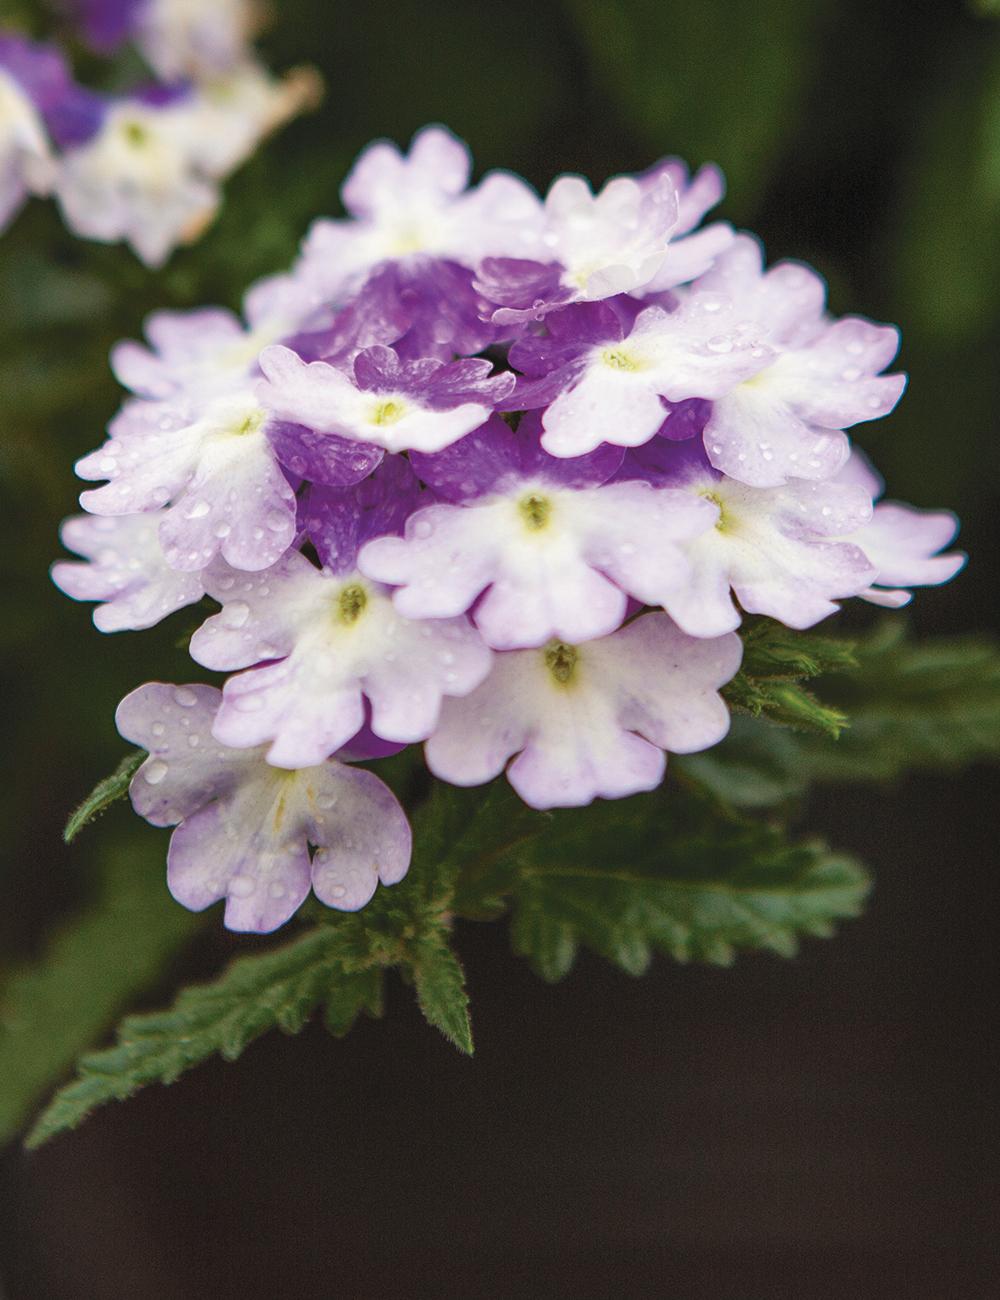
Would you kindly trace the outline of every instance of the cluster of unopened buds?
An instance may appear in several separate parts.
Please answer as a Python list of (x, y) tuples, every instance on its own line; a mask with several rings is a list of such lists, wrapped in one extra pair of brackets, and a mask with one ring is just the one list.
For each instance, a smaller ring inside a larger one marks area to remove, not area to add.
[(468, 150), (441, 127), (417, 135), (408, 156), (381, 142), (363, 152), (341, 191), (349, 218), (315, 222), (291, 271), (256, 284), (245, 297), (246, 324), (222, 309), (155, 313), (146, 324), (149, 347), (123, 341), (112, 353), (116, 377), (134, 393), (111, 423), (108, 442), (76, 465), (80, 477), (108, 481), (80, 498), (88, 513), (65, 522), (62, 541), (87, 562), (57, 562), (53, 580), (72, 598), (102, 601), (93, 618), (102, 631), (144, 628), (207, 594), (220, 604), (189, 643), (195, 662), (230, 675), (223, 687), (147, 683), (123, 700), (116, 717), (121, 734), (150, 753), (131, 786), (134, 807), (156, 825), (174, 825), (167, 874), (174, 897), (198, 910), (225, 896), (228, 927), (268, 932), (289, 918), (311, 889), (329, 907), (355, 910), (408, 869), (410, 830), (396, 798), (370, 770), (351, 765), (422, 741), (431, 773), (460, 787), (506, 776), (524, 802), (540, 810), (626, 796), (661, 783), (667, 754), (706, 750), (727, 733), (729, 713), (718, 692), (740, 667), (739, 606), (801, 630), (820, 622), (850, 595), (898, 607), (916, 584), (939, 584), (958, 572), (963, 556), (937, 554), (955, 536), (955, 517), (876, 501), (883, 484), (842, 430), (891, 411), (905, 386), (903, 375), (882, 373), (898, 349), (896, 329), (825, 314), (824, 282), (807, 266), (785, 261), (765, 271), (759, 242), (721, 222), (697, 228), (724, 188), (713, 166), (690, 176), (676, 159), (608, 183), (596, 197), (580, 177), (558, 178), (543, 201), (517, 176), (495, 171), (470, 190)]
[(106, 56), (130, 40), (153, 73), (148, 82), (120, 95), (102, 94), (75, 81), (63, 52), (55, 43), (37, 43), (11, 31), (0, 30), (0, 230), (15, 216), (29, 194), (54, 196), (71, 231), (105, 243), (126, 240), (147, 266), (160, 266), (176, 245), (197, 240), (220, 205), (220, 182), (252, 154), (263, 137), (319, 99), (320, 81), (314, 69), (302, 68), (277, 81), (262, 67), (251, 47), (253, 8), (250, 0), (66, 0), (79, 37), (95, 51)]

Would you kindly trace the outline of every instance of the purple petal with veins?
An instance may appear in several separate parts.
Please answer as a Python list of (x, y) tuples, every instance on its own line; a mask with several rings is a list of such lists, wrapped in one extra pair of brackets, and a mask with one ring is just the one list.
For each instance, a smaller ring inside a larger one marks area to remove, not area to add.
[(301, 425), (276, 420), (269, 423), (266, 429), (267, 438), (280, 464), (297, 475), (314, 483), (342, 488), (357, 483), (371, 474), (381, 461), (385, 453), (381, 448), (313, 430)]
[(387, 455), (372, 476), (349, 488), (313, 485), (299, 503), (298, 528), (309, 536), (323, 565), (335, 574), (353, 571), (360, 547), (374, 537), (402, 534), (407, 517), (422, 503), (419, 483), (407, 460), (401, 456)]

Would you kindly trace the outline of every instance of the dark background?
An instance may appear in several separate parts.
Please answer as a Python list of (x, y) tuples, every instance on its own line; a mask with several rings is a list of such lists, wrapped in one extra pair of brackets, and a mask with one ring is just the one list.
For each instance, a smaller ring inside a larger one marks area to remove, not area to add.
[[(508, 952), (503, 925), (462, 924), (456, 942), (467, 968), (478, 1051), (467, 1061), (422, 1022), (408, 990), (394, 982), (385, 1020), (362, 1023), (340, 1043), (314, 1025), (294, 1039), (271, 1033), (234, 1066), (218, 1061), (103, 1112), (34, 1155), (11, 1144), (0, 1158), (4, 1238), (0, 1262), (7, 1300), (263, 1300), (675, 1296), (684, 1300), (992, 1300), (996, 1295), (996, 1062), (997, 771), (983, 767), (948, 776), (920, 775), (889, 789), (822, 789), (802, 808), (801, 827), (865, 858), (877, 876), (869, 912), (830, 941), (808, 940), (797, 960), (742, 956), (731, 970), (675, 967), (662, 959), (638, 982), (586, 955), (563, 985), (545, 986)], [(369, 0), (364, 5), (297, 0), (277, 5), (263, 47), (273, 67), (313, 61), (328, 80), (324, 108), (286, 131), (230, 182), (225, 209), (209, 236), (152, 276), (125, 251), (74, 242), (49, 206), (34, 202), (0, 241), (0, 485), (4, 755), (0, 932), (8, 965), (37, 956), (51, 927), (90, 896), (103, 846), (134, 834), (128, 809), (113, 811), (81, 846), (65, 851), (57, 838), (68, 811), (123, 752), (111, 722), (115, 702), (142, 680), (194, 676), (173, 643), (185, 629), (183, 612), (154, 632), (105, 637), (46, 581), (58, 520), (75, 508), (71, 460), (96, 445), (119, 396), (106, 368), (107, 348), (155, 306), (237, 301), (249, 279), (287, 264), (312, 215), (339, 211), (335, 192), (357, 150), (378, 134), (404, 143), (425, 121), (444, 120), (471, 143), (478, 171), (508, 165), (544, 190), (558, 171), (584, 172), (595, 185), (669, 152), (722, 164), (731, 183), (723, 214), (762, 235), (770, 258), (803, 257), (828, 277), (832, 308), (899, 322), (910, 387), (897, 414), (857, 432), (888, 478), (890, 496), (960, 511), (971, 564), (949, 588), (917, 595), (913, 621), (926, 634), (997, 628), (997, 493), (1000, 348), (1000, 23), (956, 1), (828, 0)], [(175, 981), (208, 977), (252, 940), (207, 931), (142, 1005), (161, 1005)]]

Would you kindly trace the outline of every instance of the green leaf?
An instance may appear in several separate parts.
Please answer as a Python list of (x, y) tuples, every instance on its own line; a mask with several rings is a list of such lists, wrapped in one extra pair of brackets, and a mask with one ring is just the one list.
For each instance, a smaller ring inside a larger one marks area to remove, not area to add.
[(747, 213), (763, 188), (806, 89), (818, 22), (831, 6), (819, 0), (689, 0), (677, 4), (657, 0), (563, 0), (575, 20), (596, 79), (624, 112), (627, 121), (660, 153), (679, 153), (694, 164), (710, 160), (723, 166), (736, 210)]
[(70, 843), (82, 829), (115, 802), (127, 795), (132, 778), (148, 755), (145, 750), (137, 749), (123, 759), (114, 773), (100, 782), (70, 817), (63, 834), (64, 842)]
[(8, 974), (0, 991), (0, 1141), (9, 1138), (23, 1123), (38, 1098), (105, 1029), (131, 997), (155, 984), (169, 961), (207, 921), (206, 915), (194, 915), (173, 900), (165, 886), (161, 836), (150, 835), (147, 839), (108, 847), (103, 853), (101, 893), (92, 906), (56, 930), (41, 961)]
[(420, 1007), (429, 1023), (435, 1026), (460, 1050), (471, 1055), (473, 1048), (468, 1011), (468, 998), (464, 985), (464, 973), (460, 963), (448, 944), (444, 932), (438, 931), (422, 936), (412, 946), (410, 959)]
[[(339, 931), (333, 927), (319, 927), (286, 947), (265, 954), (238, 958), (216, 982), (183, 990), (169, 1011), (128, 1017), (121, 1025), (115, 1047), (84, 1056), (78, 1064), (79, 1077), (59, 1092), (28, 1135), (27, 1146), (36, 1147), (63, 1129), (77, 1126), (93, 1108), (113, 1099), (124, 1099), (152, 1081), (171, 1083), (185, 1070), (216, 1053), (233, 1061), (251, 1041), (275, 1025), (296, 1033), (345, 972)], [(333, 1020), (339, 1033), (359, 1010), (372, 1008), (371, 981), (354, 979), (342, 982), (335, 997)]]
[[(789, 845), (779, 830), (736, 816), (694, 793), (673, 789), (556, 813), (548, 830), (499, 862), (478, 883), (479, 890), (509, 899), (514, 913), (511, 941), (545, 979), (559, 979), (571, 966), (577, 945), (582, 941), (630, 973), (642, 974), (656, 949), (682, 960), (696, 958), (722, 964), (730, 962), (736, 949), (769, 949), (783, 955), (793, 954), (800, 934), (828, 935), (835, 919), (856, 915), (868, 889), (868, 879), (859, 864), (829, 853), (819, 844)], [(455, 907), (468, 905), (460, 894)]]
[(812, 737), (801, 738), (810, 776), (815, 780), (881, 780), (913, 768), (955, 769), (978, 759), (1000, 757), (1000, 645), (985, 635), (910, 641), (904, 618), (887, 618), (858, 646), (859, 669), (821, 684), (824, 696), (851, 713), (851, 729), (835, 746)]
[[(483, 872), (532, 834), (549, 824), (548, 816), (527, 809), (503, 781), (468, 791), (437, 783), (414, 817), (414, 858), (405, 880), (390, 888), (379, 888), (371, 902), (358, 913), (346, 914), (327, 909), (312, 899), (299, 914), (323, 922), (289, 945), (265, 953), (238, 958), (215, 982), (182, 991), (171, 1010), (128, 1018), (120, 1025), (117, 1046), (81, 1058), (78, 1078), (59, 1092), (34, 1128), (28, 1143), (36, 1146), (60, 1130), (78, 1124), (90, 1110), (108, 1100), (127, 1097), (150, 1082), (170, 1083), (183, 1071), (217, 1053), (234, 1060), (252, 1040), (275, 1025), (294, 1033), (324, 1004), (326, 1023), (337, 1036), (347, 1032), (360, 1012), (381, 1015), (383, 971), (397, 964), (415, 985), (419, 1004), (428, 1020), (463, 1052), (472, 1053), (472, 1042), (462, 968), (447, 942), (456, 884), (461, 873)], [(52, 1073), (60, 1072), (67, 1062), (65, 1053)], [(397, 765), (396, 774), (405, 781), (407, 768)]]
[(741, 671), (720, 691), (731, 707), (781, 724), (826, 732), (835, 738), (849, 722), (845, 714), (821, 701), (799, 684), (801, 680), (825, 673), (842, 672), (856, 665), (852, 643), (795, 632), (765, 617), (746, 620), (740, 632), (745, 647)]
[(799, 734), (772, 725), (765, 719), (734, 715), (729, 737), (708, 752), (671, 759), (673, 766), (726, 802), (745, 808), (768, 806), (803, 793), (811, 782), (888, 780), (909, 769), (953, 770), (976, 760), (1000, 757), (1000, 645), (983, 635), (910, 641), (905, 618), (887, 617), (855, 646), (857, 667), (817, 682), (819, 695), (850, 714), (851, 728), (836, 742), (822, 736)]

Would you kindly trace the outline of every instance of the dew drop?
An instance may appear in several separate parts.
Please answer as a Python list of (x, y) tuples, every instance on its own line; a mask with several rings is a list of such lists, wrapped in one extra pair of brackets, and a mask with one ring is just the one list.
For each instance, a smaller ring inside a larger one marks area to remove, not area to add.
[(226, 577), (219, 578), (216, 584), (220, 590), (229, 590), (235, 585), (235, 579), (230, 576), (224, 576)]
[(165, 778), (169, 770), (168, 764), (162, 760), (156, 759), (146, 765), (144, 772), (144, 778), (148, 785), (157, 785)]
[(263, 529), (259, 527), (255, 527), (252, 531), (252, 536), (254, 540), (261, 540), (264, 535)]
[(341, 898), (345, 896), (347, 890), (342, 886), (338, 885), (331, 889), (331, 895), (336, 898)]
[(165, 728), (165, 724), (161, 721), (155, 721), (151, 727), (151, 731), (154, 736), (160, 736), (164, 734)]
[(187, 741), (189, 747), (193, 749), (198, 747), (200, 743), (200, 736), (197, 734), (190, 734)]
[(723, 334), (712, 338), (707, 341), (706, 346), (710, 351), (721, 354), (731, 352), (733, 348), (733, 344), (731, 339)]
[(337, 804), (337, 797), (333, 795), (321, 795), (316, 801), (318, 807), (324, 810), (330, 810)]
[(231, 525), (223, 521), (217, 524), (213, 531), (216, 538), (223, 539), (229, 536), (232, 530)]
[(201, 499), (193, 504), (184, 511), (185, 518), (190, 519), (202, 518), (211, 512), (211, 505), (208, 501)]
[(250, 897), (255, 891), (255, 882), (250, 878), (246, 876), (235, 876), (230, 880), (228, 891), (230, 895), (240, 898)]
[(421, 539), (425, 539), (431, 536), (434, 530), (434, 525), (428, 520), (422, 519), (415, 522), (413, 529), (414, 536)]
[(244, 601), (233, 601), (225, 606), (220, 616), (221, 621), (225, 627), (234, 630), (240, 628), (247, 620), (250, 614), (250, 606)]
[(849, 382), (853, 382), (860, 378), (862, 372), (859, 366), (848, 366), (843, 370), (841, 375), (842, 379)]
[(277, 511), (271, 511), (265, 517), (264, 522), (267, 528), (274, 532), (282, 532), (286, 527), (287, 521), (287, 517), (284, 513)]
[(176, 687), (172, 693), (174, 701), (182, 707), (189, 708), (197, 705), (198, 701), (196, 694), (186, 687)]
[(284, 885), (278, 881), (273, 881), (269, 887), (269, 893), (272, 898), (279, 899), (285, 897), (287, 891)]
[(271, 644), (266, 642), (261, 642), (256, 646), (255, 653), (262, 659), (275, 659), (280, 657), (280, 650)]

